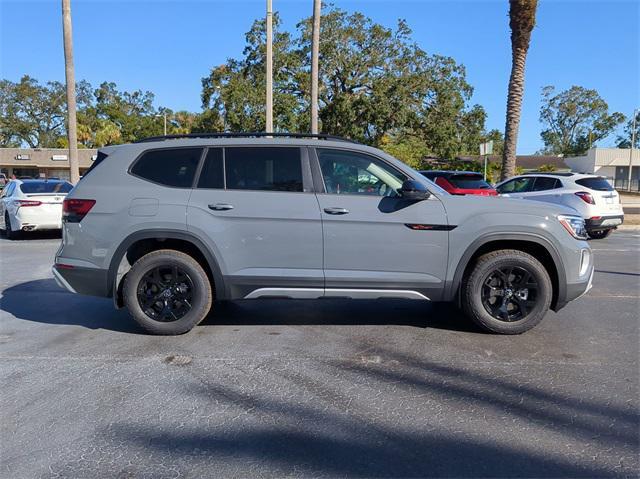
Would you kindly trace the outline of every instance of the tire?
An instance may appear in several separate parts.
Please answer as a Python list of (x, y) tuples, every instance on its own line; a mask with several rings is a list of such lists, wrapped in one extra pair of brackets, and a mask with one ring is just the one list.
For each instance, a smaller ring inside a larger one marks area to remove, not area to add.
[(588, 231), (588, 235), (590, 238), (595, 240), (600, 239), (604, 239), (606, 238), (612, 233), (613, 229), (608, 229), (606, 230)]
[(150, 253), (137, 260), (125, 277), (123, 288), (124, 303), (134, 320), (148, 332), (160, 335), (176, 335), (186, 333), (202, 321), (210, 311), (213, 299), (211, 283), (206, 273), (197, 261), (187, 254), (173, 250), (158, 250)]
[(461, 295), (462, 308), (466, 315), (484, 330), (501, 334), (521, 334), (531, 329), (540, 322), (548, 311), (552, 300), (553, 289), (550, 277), (543, 265), (531, 255), (518, 250), (498, 250), (479, 257), (464, 280)]
[(18, 239), (19, 235), (20, 232), (18, 231), (13, 230), (12, 227), (8, 213), (9, 212), (5, 212), (5, 220), (4, 218), (5, 226), (5, 235), (7, 239), (13, 240)]

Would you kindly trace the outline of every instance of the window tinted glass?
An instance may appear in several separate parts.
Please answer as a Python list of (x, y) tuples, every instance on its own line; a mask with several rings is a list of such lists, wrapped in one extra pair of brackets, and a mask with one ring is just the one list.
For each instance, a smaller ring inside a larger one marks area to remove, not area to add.
[(401, 173), (382, 162), (368, 155), (354, 152), (328, 149), (318, 149), (318, 156), (327, 193), (336, 194), (354, 194), (378, 196), (397, 196), (397, 190), (401, 187), (403, 182), (409, 178)]
[(576, 180), (576, 184), (598, 191), (611, 191), (614, 189), (611, 185), (605, 178), (599, 177), (592, 177), (588, 178), (584, 178)]
[(516, 193), (530, 191), (534, 179), (530, 177), (524, 178), (517, 178), (506, 183), (499, 187), (497, 190), (500, 193)]
[(23, 183), (20, 185), (20, 189), (23, 193), (28, 194), (64, 193), (68, 193), (73, 187), (70, 183), (64, 182), (47, 182), (43, 181), (41, 182), (35, 182)]
[(11, 182), (5, 187), (2, 193), (2, 197), (7, 197), (11, 196), (12, 193), (14, 188), (15, 188), (15, 183)]
[(536, 177), (535, 181), (533, 185), (532, 191), (542, 191), (554, 189), (560, 187), (558, 179), (547, 177)]
[(483, 175), (479, 174), (460, 174), (458, 175), (454, 175), (449, 178), (450, 183), (452, 183), (455, 187), (459, 188), (474, 189), (491, 189), (491, 185), (490, 185), (483, 179)]
[(223, 152), (222, 148), (214, 148), (209, 149), (198, 181), (198, 188), (215, 188), (220, 189), (224, 188)]
[(303, 185), (300, 152), (299, 148), (281, 147), (230, 147), (225, 149), (226, 189), (287, 191), (298, 192), (303, 192)]
[(148, 180), (168, 186), (187, 188), (191, 187), (197, 166), (202, 152), (202, 148), (182, 148), (180, 149), (171, 149), (155, 150), (144, 153), (131, 169), (131, 173)]

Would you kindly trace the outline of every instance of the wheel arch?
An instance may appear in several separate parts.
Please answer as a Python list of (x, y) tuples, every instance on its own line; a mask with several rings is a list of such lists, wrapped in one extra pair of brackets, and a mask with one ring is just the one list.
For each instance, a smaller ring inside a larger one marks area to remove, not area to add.
[[(202, 240), (192, 233), (178, 230), (154, 229), (137, 231), (131, 234), (119, 245), (111, 259), (109, 266), (107, 279), (116, 307), (122, 307), (122, 289), (123, 279), (134, 261), (148, 252), (160, 249), (172, 249), (190, 254), (197, 260), (204, 261), (203, 265), (208, 276), (212, 280), (216, 299), (223, 299), (225, 295), (224, 279), (218, 261), (213, 253)], [(126, 259), (127, 271), (122, 271), (121, 266)]]
[(566, 293), (566, 279), (563, 262), (560, 254), (552, 242), (543, 236), (530, 233), (519, 233), (513, 234), (501, 233), (487, 235), (476, 239), (464, 252), (455, 270), (447, 296), (459, 303), (462, 281), (469, 269), (474, 263), (475, 259), (486, 253), (502, 249), (513, 249), (523, 251), (532, 255), (541, 262), (549, 274), (553, 287), (553, 293), (551, 309), (557, 311), (559, 304), (563, 304)]

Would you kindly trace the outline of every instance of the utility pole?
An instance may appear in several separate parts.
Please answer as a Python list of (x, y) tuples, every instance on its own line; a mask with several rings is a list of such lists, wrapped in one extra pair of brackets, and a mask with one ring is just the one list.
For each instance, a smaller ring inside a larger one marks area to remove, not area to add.
[(65, 62), (66, 97), (67, 101), (67, 127), (69, 154), (70, 180), (72, 184), (76, 184), (80, 180), (79, 173), (77, 136), (77, 132), (75, 80), (73, 52), (72, 25), (70, 0), (62, 0), (63, 32), (64, 54)]
[(314, 0), (313, 18), (312, 39), (311, 68), (311, 134), (318, 134), (318, 104), (319, 52), (320, 21), (321, 11), (321, 0)]
[(266, 133), (273, 133), (273, 51), (273, 38), (272, 15), (272, 0), (267, 0), (266, 25)]
[(167, 116), (166, 112), (163, 112), (164, 128), (164, 136), (167, 136)]
[[(632, 172), (633, 162), (633, 154), (635, 141), (636, 127), (636, 123), (638, 114), (638, 110), (634, 108), (632, 126), (631, 139), (629, 159), (628, 185), (627, 191), (631, 191)], [(639, 187), (640, 190), (640, 184)], [(640, 183), (640, 178), (639, 181)]]

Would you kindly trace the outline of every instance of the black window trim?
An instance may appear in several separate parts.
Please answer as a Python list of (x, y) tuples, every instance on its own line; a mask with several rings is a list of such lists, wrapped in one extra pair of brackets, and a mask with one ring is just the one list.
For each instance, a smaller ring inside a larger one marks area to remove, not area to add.
[[(410, 179), (415, 179), (410, 175), (397, 168), (385, 159), (377, 155), (354, 148), (347, 148), (331, 146), (318, 145), (320, 146), (312, 146), (308, 148), (313, 150), (312, 155), (312, 168), (314, 176), (314, 186), (315, 184), (317, 194), (334, 195), (336, 193), (327, 193), (326, 186), (324, 180), (324, 176), (321, 169), (317, 149), (329, 149), (341, 151), (351, 152), (366, 156), (369, 156), (381, 162), (386, 166), (396, 172)], [(341, 193), (340, 196), (352, 196), (361, 197), (382, 198), (381, 196), (375, 195), (366, 195), (350, 193)]]
[[(165, 147), (152, 148), (148, 149), (141, 152), (129, 166), (127, 172), (131, 176), (146, 182), (167, 188), (182, 190), (193, 189), (194, 187), (194, 181), (197, 181), (198, 173), (203, 161), (203, 157), (208, 147), (201, 145), (195, 145), (191, 146)], [(194, 177), (191, 186), (186, 187), (169, 185), (157, 182), (133, 173), (132, 170), (145, 154), (155, 151), (179, 150), (182, 149), (201, 149), (200, 159), (199, 159), (194, 172)]]
[[(193, 189), (202, 190), (231, 191), (244, 191), (270, 193), (293, 193), (297, 194), (304, 193), (315, 193), (312, 180), (312, 176), (309, 164), (309, 157), (308, 150), (305, 146), (281, 144), (277, 145), (265, 145), (239, 144), (237, 145), (209, 145), (204, 147), (206, 151), (202, 157), (199, 166), (196, 170), (196, 174), (194, 178)], [(226, 160), (226, 150), (229, 148), (292, 148), (298, 149), (302, 176), (302, 181), (303, 191), (270, 190), (250, 189), (235, 189), (227, 187)], [(223, 188), (204, 188), (198, 187), (199, 180), (209, 149), (214, 149), (221, 148), (223, 159)]]

